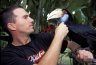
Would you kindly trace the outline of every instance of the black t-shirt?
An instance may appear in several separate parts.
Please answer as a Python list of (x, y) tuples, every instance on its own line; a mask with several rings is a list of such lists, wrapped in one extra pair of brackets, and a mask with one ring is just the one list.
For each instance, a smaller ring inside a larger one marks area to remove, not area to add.
[[(29, 36), (32, 38), (32, 41), (25, 45), (19, 46), (14, 46), (11, 44), (10, 43), (2, 50), (1, 55), (1, 65), (31, 65), (35, 63), (38, 63), (39, 61), (48, 49), (50, 45), (51, 41), (52, 42), (54, 35), (53, 33), (41, 33), (37, 34), (33, 34)], [(67, 42), (65, 41), (64, 40), (61, 51), (62, 52), (66, 49), (67, 45)]]

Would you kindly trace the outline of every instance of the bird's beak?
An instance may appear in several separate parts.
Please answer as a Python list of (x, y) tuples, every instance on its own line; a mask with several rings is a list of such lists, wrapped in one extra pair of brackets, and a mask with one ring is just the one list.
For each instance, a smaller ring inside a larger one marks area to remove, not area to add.
[(47, 20), (59, 18), (63, 16), (63, 14), (64, 14), (62, 9), (59, 8), (54, 10), (50, 13), (48, 13), (47, 18)]

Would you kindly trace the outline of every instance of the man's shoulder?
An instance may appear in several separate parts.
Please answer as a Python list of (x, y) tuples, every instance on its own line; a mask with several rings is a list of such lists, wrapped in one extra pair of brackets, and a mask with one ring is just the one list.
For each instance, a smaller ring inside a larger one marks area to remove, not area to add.
[(14, 51), (14, 49), (11, 45), (10, 47), (11, 44), (12, 43), (8, 44), (7, 43), (6, 47), (1, 50), (1, 53), (10, 52)]
[(5, 56), (6, 57), (13, 56), (11, 57), (20, 56), (20, 58), (23, 54), (24, 55), (23, 51), (21, 51), (21, 50), (18, 46), (18, 48), (13, 47), (15, 46), (10, 46), (10, 44), (8, 44), (5, 48), (1, 50), (1, 56), (4, 57)]

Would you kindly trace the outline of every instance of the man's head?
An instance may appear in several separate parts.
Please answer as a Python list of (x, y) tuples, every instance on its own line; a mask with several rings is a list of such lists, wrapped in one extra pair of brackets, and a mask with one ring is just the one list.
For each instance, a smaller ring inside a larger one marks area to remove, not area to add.
[(29, 34), (33, 32), (34, 32), (33, 26), (32, 21), (33, 23), (33, 19), (29, 17), (29, 15), (22, 7), (18, 6), (15, 6), (8, 8), (2, 12), (1, 12), (0, 16), (0, 20), (4, 23), (5, 27), (12, 33), (18, 33), (25, 34)]

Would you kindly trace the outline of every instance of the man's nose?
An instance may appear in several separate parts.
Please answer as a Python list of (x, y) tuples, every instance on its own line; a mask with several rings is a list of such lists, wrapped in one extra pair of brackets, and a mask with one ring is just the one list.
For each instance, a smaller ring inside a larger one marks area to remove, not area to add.
[(32, 22), (33, 24), (34, 20), (34, 19), (30, 17), (29, 18), (30, 22)]

